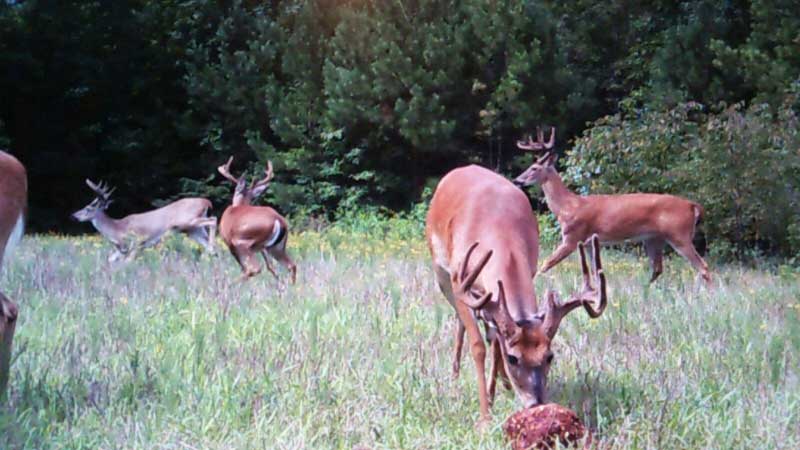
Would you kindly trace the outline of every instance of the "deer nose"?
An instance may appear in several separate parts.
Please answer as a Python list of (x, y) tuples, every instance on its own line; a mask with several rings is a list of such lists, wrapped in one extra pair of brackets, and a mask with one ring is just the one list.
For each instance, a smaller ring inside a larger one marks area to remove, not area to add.
[(513, 181), (512, 179), (512, 183), (517, 186), (521, 188), (524, 187), (524, 182), (518, 179), (514, 179)]

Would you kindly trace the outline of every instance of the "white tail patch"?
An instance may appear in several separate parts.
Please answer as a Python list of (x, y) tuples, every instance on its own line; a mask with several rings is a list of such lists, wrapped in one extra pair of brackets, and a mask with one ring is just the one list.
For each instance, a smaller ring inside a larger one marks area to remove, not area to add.
[(0, 255), (0, 266), (4, 262), (21, 239), (24, 233), (24, 217), (21, 213), (6, 243), (5, 249), (2, 255)]
[(282, 230), (280, 222), (277, 220), (275, 221), (275, 225), (273, 228), (273, 232), (269, 240), (266, 244), (266, 247), (271, 247), (275, 245), (281, 236), (281, 230)]

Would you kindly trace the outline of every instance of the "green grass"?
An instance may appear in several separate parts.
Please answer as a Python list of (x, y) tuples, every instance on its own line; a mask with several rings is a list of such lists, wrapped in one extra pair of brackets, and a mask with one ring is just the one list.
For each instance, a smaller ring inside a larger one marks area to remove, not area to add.
[[(370, 449), (495, 449), (507, 447), (500, 428), (505, 418), (519, 408), (512, 393), (501, 390), (493, 410), (495, 426), (483, 435), (473, 429), (479, 410), (474, 368), (467, 353), (459, 381), (450, 380), (453, 313), (435, 287), (422, 239), (389, 232), (386, 239), (335, 229), (292, 236), (289, 246), (299, 265), (299, 283), (292, 287), (266, 273), (244, 284), (237, 283), (238, 268), (221, 246), (215, 258), (203, 255), (189, 242), (177, 237), (116, 270), (106, 270), (107, 244), (96, 238), (27, 237), (3, 275), (2, 286), (20, 305), (8, 404), (0, 409), (0, 447), (6, 449), (189, 448)], [(659, 282), (648, 288), (645, 258), (605, 250), (611, 304), (602, 319), (590, 320), (578, 310), (566, 319), (555, 342), (556, 361), (550, 377), (550, 399), (574, 409), (595, 432), (601, 448), (700, 449), (800, 448), (800, 282), (794, 273), (775, 274), (736, 266), (715, 267), (716, 289), (699, 288), (683, 259), (670, 259)], [(537, 282), (539, 296), (550, 286), (565, 292), (579, 288), (576, 254)]]

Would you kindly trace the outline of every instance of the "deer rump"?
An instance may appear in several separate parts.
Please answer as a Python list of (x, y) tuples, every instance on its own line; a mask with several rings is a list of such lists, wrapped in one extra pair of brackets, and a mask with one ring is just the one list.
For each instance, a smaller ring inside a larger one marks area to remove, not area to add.
[[(251, 248), (271, 248), (283, 242), (287, 234), (287, 225), (280, 220), (279, 215), (273, 208), (265, 206), (244, 206), (231, 206), (226, 209), (220, 221), (220, 234), (226, 242), (235, 244), (239, 242), (249, 242)], [(264, 217), (270, 217), (274, 220), (264, 220)]]

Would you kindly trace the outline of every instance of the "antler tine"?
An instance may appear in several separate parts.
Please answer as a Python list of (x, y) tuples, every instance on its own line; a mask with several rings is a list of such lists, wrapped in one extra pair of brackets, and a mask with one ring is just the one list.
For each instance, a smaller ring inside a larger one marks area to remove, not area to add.
[[(582, 256), (582, 263), (584, 266), (584, 273), (585, 287), (584, 292), (588, 294), (591, 298), (585, 298), (583, 304), (584, 309), (591, 318), (597, 318), (603, 313), (607, 305), (607, 300), (606, 279), (603, 270), (601, 261), (599, 237), (595, 233), (591, 239), (592, 243), (593, 263), (592, 271), (594, 276), (598, 279), (598, 284), (597, 288), (591, 287), (589, 275), (585, 266), (585, 258)], [(593, 303), (597, 304), (597, 309), (591, 304)]]
[(531, 135), (527, 135), (527, 141), (517, 141), (517, 147), (520, 149), (530, 151), (535, 151), (550, 150), (554, 146), (555, 140), (555, 127), (551, 127), (551, 134), (549, 139), (546, 143), (544, 140), (544, 131), (539, 127), (537, 127), (537, 140), (533, 141)]
[(265, 185), (269, 183), (274, 177), (273, 168), (271, 160), (268, 160), (267, 164), (267, 168), (265, 170), (265, 177), (260, 180), (254, 179), (251, 188), (251, 190), (258, 186)]
[(98, 197), (102, 197), (104, 200), (108, 200), (111, 194), (114, 192), (115, 188), (109, 190), (107, 185), (103, 182), (97, 183), (92, 182), (91, 180), (87, 178), (86, 183), (90, 188)]
[(533, 142), (531, 137), (529, 134), (525, 136), (523, 140), (518, 140), (516, 144), (519, 149), (524, 150), (532, 150), (533, 148)]
[(96, 192), (99, 190), (99, 186), (87, 178), (86, 180), (85, 178), (85, 182), (90, 189)]
[[(552, 338), (555, 334), (561, 319), (577, 307), (582, 306), (591, 318), (597, 318), (602, 315), (607, 305), (606, 279), (604, 275), (600, 258), (600, 245), (598, 236), (596, 234), (591, 237), (593, 256), (593, 263), (591, 271), (586, 261), (585, 248), (584, 243), (579, 243), (579, 249), (583, 279), (584, 281), (582, 291), (573, 295), (564, 303), (559, 302), (556, 293), (552, 291), (547, 292), (548, 311), (546, 315), (546, 332)], [(597, 286), (593, 285), (592, 278), (597, 278)]]
[(458, 283), (456, 287), (460, 299), (472, 309), (480, 309), (486, 302), (490, 300), (492, 295), (491, 291), (485, 293), (481, 296), (476, 298), (471, 291), (472, 286), (477, 277), (483, 269), (494, 252), (490, 249), (478, 262), (471, 272), (468, 270), (469, 262), (471, 255), (479, 243), (475, 241), (469, 248), (461, 265), (456, 282)]
[(541, 145), (533, 140), (531, 134), (526, 135), (526, 140), (522, 141), (517, 141), (517, 147), (522, 150), (531, 151), (538, 151), (542, 149)]
[(218, 167), (218, 172), (234, 184), (238, 184), (239, 180), (230, 173), (230, 166), (233, 160), (233, 156), (230, 156), (229, 160), (225, 164)]
[(479, 242), (474, 242), (468, 251), (461, 268), (461, 290), (466, 291), (470, 289), (477, 277), (483, 269), (494, 252), (490, 249), (479, 261), (475, 268), (471, 271), (468, 271), (468, 265), (471, 254), (477, 246)]
[[(591, 239), (593, 256), (593, 264), (591, 270), (588, 266), (586, 260), (584, 244), (580, 242), (579, 246), (583, 278), (584, 282), (582, 292), (572, 295), (566, 305), (572, 303), (577, 303), (572, 308), (579, 306), (583, 306), (589, 316), (593, 318), (599, 317), (603, 312), (607, 304), (606, 285), (605, 276), (602, 269), (602, 264), (600, 260), (600, 247), (598, 235), (594, 234)], [(597, 286), (596, 287), (591, 279), (598, 278)], [(599, 305), (596, 310), (593, 304)]]
[(543, 142), (542, 144), (544, 148), (549, 150), (550, 149), (554, 146), (555, 140), (555, 127), (551, 127), (551, 133), (549, 141), (546, 143)]

